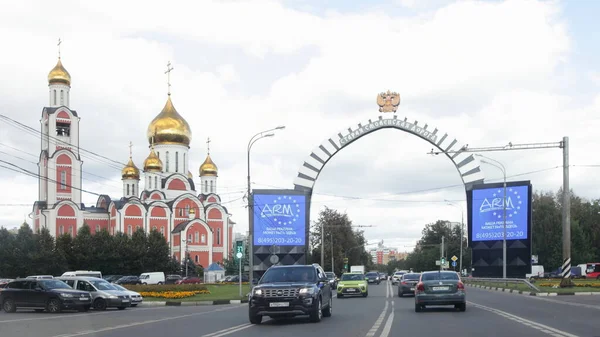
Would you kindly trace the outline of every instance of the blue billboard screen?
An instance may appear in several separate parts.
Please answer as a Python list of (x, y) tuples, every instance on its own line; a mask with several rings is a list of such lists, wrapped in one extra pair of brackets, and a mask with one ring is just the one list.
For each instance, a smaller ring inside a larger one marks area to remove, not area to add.
[(504, 187), (472, 190), (472, 226), (471, 241), (503, 240), (504, 224), (504, 209), (506, 204), (506, 240), (523, 240), (528, 238), (529, 186), (511, 186), (506, 188), (506, 199), (503, 203), (504, 195)]
[(306, 244), (306, 195), (265, 194), (254, 194), (254, 208), (253, 221), (254, 225), (253, 242), (254, 245), (264, 245), (301, 246)]

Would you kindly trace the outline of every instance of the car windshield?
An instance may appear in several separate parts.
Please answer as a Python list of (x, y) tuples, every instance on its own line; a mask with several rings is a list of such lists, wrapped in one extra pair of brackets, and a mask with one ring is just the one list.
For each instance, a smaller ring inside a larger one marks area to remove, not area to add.
[(56, 280), (42, 280), (44, 281), (39, 281), (43, 286), (46, 289), (72, 289), (69, 285), (64, 282)]
[(317, 279), (315, 269), (312, 267), (286, 267), (282, 268), (274, 268), (267, 270), (261, 279), (259, 284), (270, 283), (278, 283), (301, 282), (316, 282)]
[(372, 272), (370, 272), (365, 275), (367, 276), (379, 276), (378, 273)]
[(325, 273), (328, 279), (334, 279), (336, 277), (334, 273), (332, 272), (327, 272)]
[(99, 290), (119, 290), (116, 288), (111, 284), (103, 280), (92, 280), (94, 281), (89, 281)]
[(396, 272), (394, 275), (400, 276), (406, 274), (403, 272)]
[(448, 280), (459, 280), (459, 279), (458, 275), (454, 272), (434, 272), (430, 273), (426, 273), (422, 274), (421, 280), (424, 281)]
[(127, 289), (119, 285), (115, 284), (111, 284), (112, 286), (118, 290), (127, 291)]
[(366, 277), (362, 274), (343, 274), (341, 280), (344, 281), (358, 281), (366, 279), (364, 278)]
[(404, 276), (403, 274), (403, 279), (406, 280), (418, 280), (420, 278), (420, 274), (405, 274)]

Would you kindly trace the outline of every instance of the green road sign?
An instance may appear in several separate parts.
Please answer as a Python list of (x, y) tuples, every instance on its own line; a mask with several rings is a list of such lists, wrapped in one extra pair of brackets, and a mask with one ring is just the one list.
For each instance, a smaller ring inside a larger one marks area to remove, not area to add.
[(241, 259), (243, 256), (244, 252), (244, 248), (243, 241), (236, 241), (236, 258)]
[(455, 262), (456, 261), (458, 260), (458, 257), (454, 255), (455, 256), (452, 256), (451, 260)]

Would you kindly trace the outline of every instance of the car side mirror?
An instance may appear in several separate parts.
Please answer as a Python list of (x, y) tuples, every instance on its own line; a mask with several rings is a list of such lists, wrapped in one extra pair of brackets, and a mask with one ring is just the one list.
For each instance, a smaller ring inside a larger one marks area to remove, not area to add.
[(257, 285), (259, 280), (257, 279), (252, 279), (252, 285)]

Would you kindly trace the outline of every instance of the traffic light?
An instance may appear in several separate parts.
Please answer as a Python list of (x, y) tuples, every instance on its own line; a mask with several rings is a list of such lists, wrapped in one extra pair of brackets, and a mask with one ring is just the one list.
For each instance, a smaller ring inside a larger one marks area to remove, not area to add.
[(244, 248), (243, 241), (236, 241), (236, 246), (235, 253), (236, 251), (235, 255), (237, 259), (241, 259), (243, 257), (244, 253)]
[(348, 258), (344, 258), (344, 270), (347, 271), (348, 271)]
[(441, 257), (441, 261), (440, 259), (441, 265), (443, 265), (445, 264), (445, 257)]

